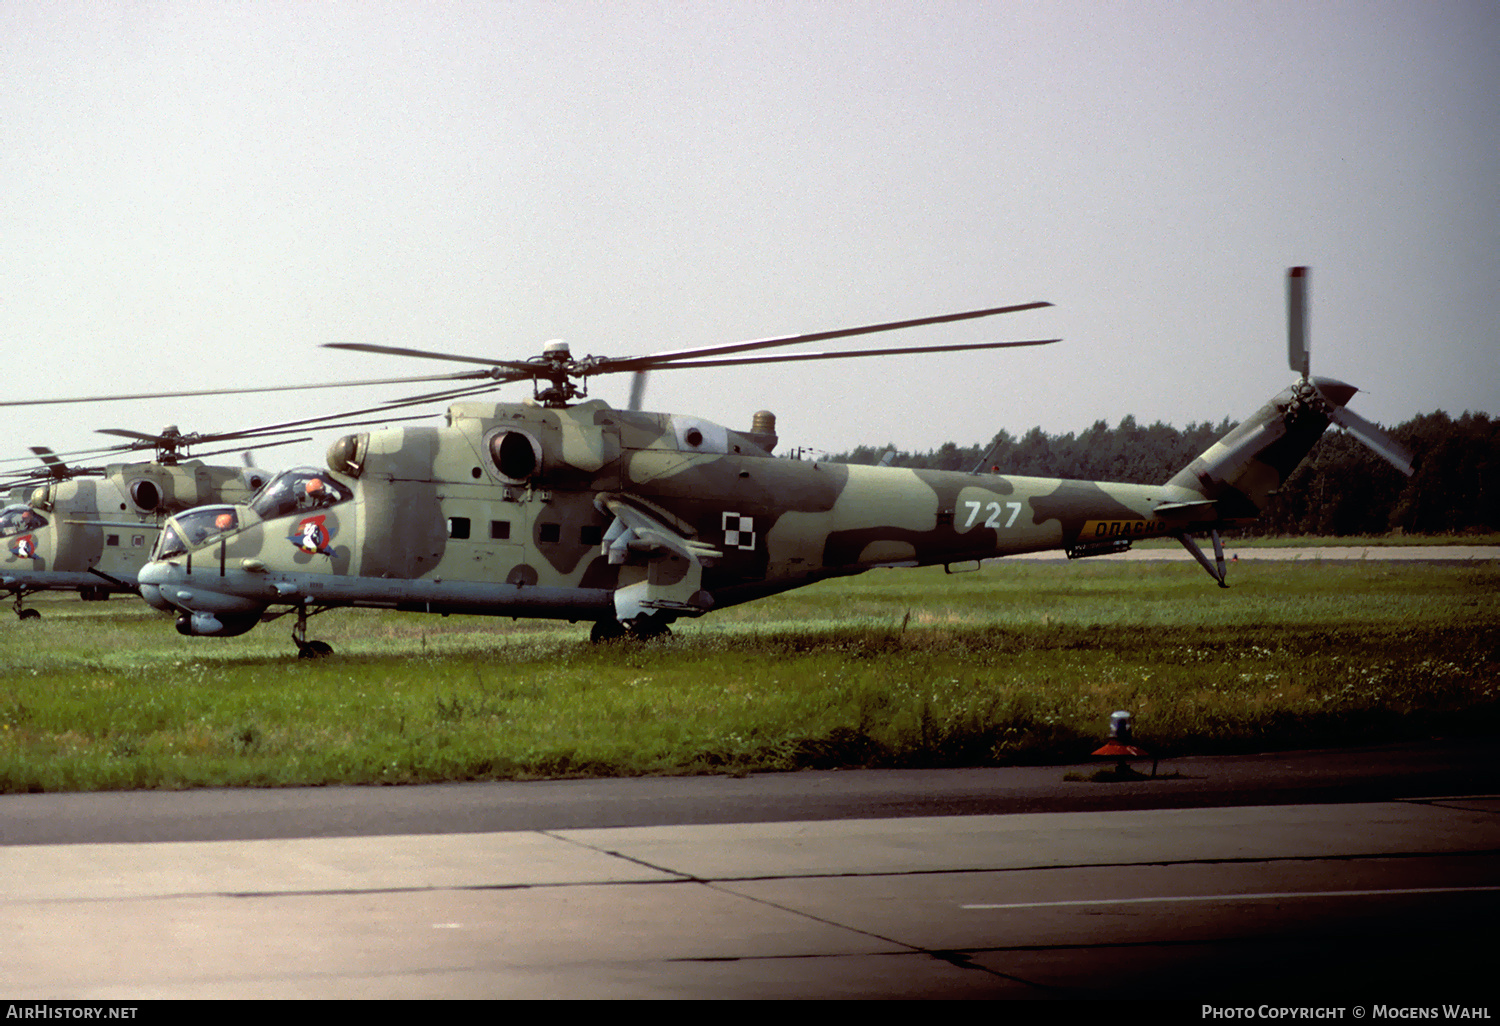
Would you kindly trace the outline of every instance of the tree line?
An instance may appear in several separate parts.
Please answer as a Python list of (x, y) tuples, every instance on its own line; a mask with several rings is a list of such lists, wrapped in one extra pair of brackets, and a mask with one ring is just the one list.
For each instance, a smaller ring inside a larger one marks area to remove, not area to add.
[[(1500, 529), (1500, 421), (1482, 413), (1465, 413), (1456, 419), (1441, 411), (1413, 417), (1388, 432), (1414, 454), (1415, 475), (1408, 479), (1343, 431), (1328, 430), (1263, 512), (1258, 524), (1244, 533), (1263, 535), (1370, 535), (1396, 531), (1425, 534), (1494, 532)], [(1113, 428), (1101, 419), (1083, 432), (1051, 435), (1036, 426), (1018, 438), (1001, 429), (987, 444), (963, 446), (950, 442), (928, 452), (890, 452), (894, 447), (861, 446), (830, 458), (839, 462), (874, 464), (886, 459), (890, 466), (984, 472), (993, 468), (1004, 474), (1106, 481), (1164, 482), (1236, 425), (1234, 421), (1194, 423), (1182, 429), (1159, 422), (1144, 427), (1128, 415)]]

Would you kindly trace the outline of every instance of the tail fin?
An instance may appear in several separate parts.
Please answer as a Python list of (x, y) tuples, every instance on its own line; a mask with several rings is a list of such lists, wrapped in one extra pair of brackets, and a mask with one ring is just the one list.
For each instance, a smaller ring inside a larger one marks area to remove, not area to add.
[(1212, 503), (1215, 516), (1202, 518), (1216, 521), (1222, 526), (1234, 526), (1254, 520), (1274, 494), (1311, 450), (1332, 419), (1320, 398), (1342, 406), (1355, 391), (1354, 387), (1325, 377), (1306, 387), (1301, 383), (1288, 387), (1167, 481), (1168, 486), (1183, 493), (1183, 505)]

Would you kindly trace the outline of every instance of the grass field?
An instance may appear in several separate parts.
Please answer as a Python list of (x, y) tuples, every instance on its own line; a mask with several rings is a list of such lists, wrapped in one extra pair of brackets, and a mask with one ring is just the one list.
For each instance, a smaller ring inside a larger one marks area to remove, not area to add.
[(681, 624), (661, 643), (590, 646), (585, 625), (346, 610), (315, 618), (310, 633), (337, 649), (329, 660), (295, 660), (286, 619), (225, 641), (180, 637), (168, 618), (131, 599), (89, 604), (62, 595), (33, 600), (43, 619), (0, 623), (0, 791), (407, 782), (552, 776), (743, 772), (841, 766), (939, 766), (1086, 761), (1115, 709), (1133, 712), (1139, 741), (1160, 755), (1339, 745), (1500, 730), (1500, 564), (1241, 563), (1232, 567), (1232, 589), (1217, 590), (1197, 568), (1174, 563), (1015, 563), (947, 576), (941, 569), (881, 571), (812, 587)]

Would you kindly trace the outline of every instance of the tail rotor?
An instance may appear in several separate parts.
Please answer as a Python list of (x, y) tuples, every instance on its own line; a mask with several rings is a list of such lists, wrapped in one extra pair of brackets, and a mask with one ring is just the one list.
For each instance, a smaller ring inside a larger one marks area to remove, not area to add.
[(1301, 376), (1298, 393), (1332, 422), (1343, 429), (1406, 476), (1413, 475), (1412, 455), (1379, 427), (1347, 408), (1345, 404), (1357, 389), (1334, 379), (1310, 377), (1310, 351), (1307, 328), (1309, 271), (1308, 267), (1294, 267), (1289, 270), (1287, 282), (1288, 328), (1288, 356), (1290, 368)]

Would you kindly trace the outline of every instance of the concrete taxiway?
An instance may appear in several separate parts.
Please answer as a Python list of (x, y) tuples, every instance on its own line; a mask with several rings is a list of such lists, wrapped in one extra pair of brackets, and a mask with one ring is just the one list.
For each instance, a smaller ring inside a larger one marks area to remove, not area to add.
[[(143, 1001), (165, 998), (427, 998), (1230, 997), (1252, 1001), (1304, 997), (1366, 1003), (1403, 995), (1458, 1002), (1496, 951), (1491, 926), (1500, 910), (1500, 798), (1486, 793), (1485, 746), (1458, 746), (1473, 783), (1468, 794), (1422, 795), (1375, 783), (1392, 798), (1308, 803), (1309, 790), (1280, 791), (1291, 804), (992, 814), (506, 829), (162, 841), (0, 844), (0, 998)], [(1267, 775), (1296, 774), (1297, 756), (1279, 755), (1259, 767)], [(474, 785), (465, 802), (480, 801), (522, 785)], [(1244, 756), (1235, 764), (1233, 794), (1246, 787), (1255, 762)], [(366, 799), (422, 796), (413, 789), (356, 789)], [(879, 774), (850, 774), (853, 790), (878, 790)], [(12, 796), (0, 802), (0, 822), (32, 797)], [(1399, 756), (1418, 764), (1423, 750), (1405, 746)], [(980, 778), (999, 790), (1007, 770)], [(759, 778), (731, 782), (748, 795)]]

